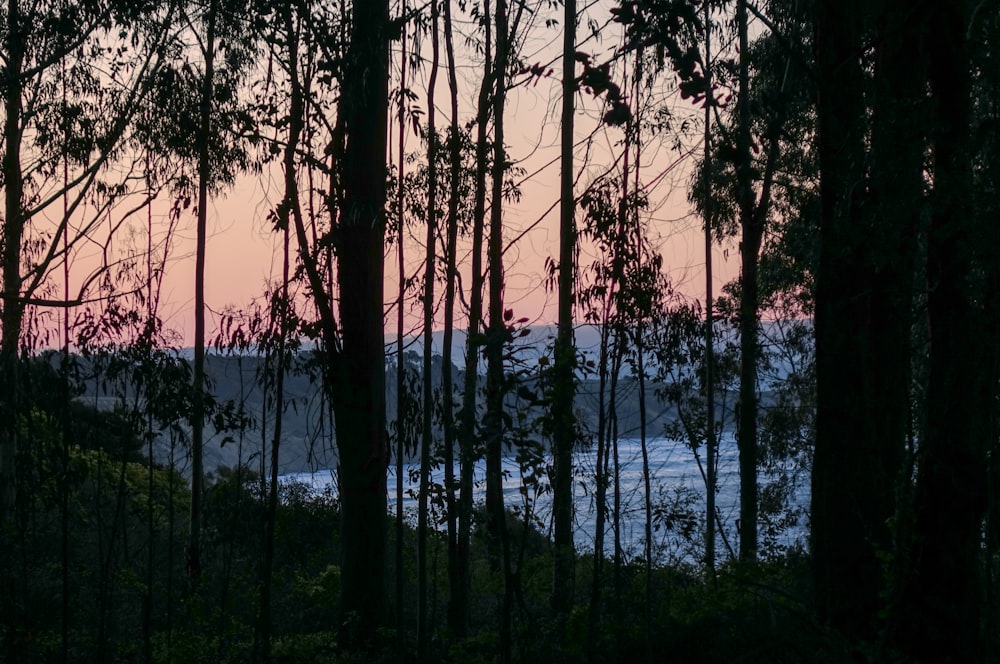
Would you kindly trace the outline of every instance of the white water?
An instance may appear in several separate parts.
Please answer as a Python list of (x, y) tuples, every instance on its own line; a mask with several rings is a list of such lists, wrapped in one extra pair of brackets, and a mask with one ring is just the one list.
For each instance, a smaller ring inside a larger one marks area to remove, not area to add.
[[(664, 563), (693, 563), (701, 558), (705, 502), (705, 486), (694, 452), (683, 443), (658, 437), (647, 442), (654, 516), (652, 537), (654, 560)], [(637, 439), (624, 439), (618, 443), (621, 495), (621, 547), (627, 559), (644, 556), (645, 508), (641, 447)], [(717, 545), (720, 558), (729, 556), (729, 548), (738, 549), (738, 522), (739, 500), (736, 445), (731, 435), (720, 443), (717, 503), (717, 512), (723, 526)], [(528, 508), (536, 520), (536, 526), (551, 537), (551, 493), (546, 469), (542, 468), (537, 482), (523, 490), (522, 471), (514, 456), (503, 458), (505, 506), (523, 516)], [(594, 470), (596, 462), (596, 449), (574, 454), (575, 541), (579, 551), (593, 550), (596, 519)], [(416, 523), (419, 476), (419, 462), (405, 464), (403, 509), (408, 519)], [(303, 482), (317, 490), (336, 489), (336, 473), (330, 470), (282, 476), (282, 482)], [(805, 543), (805, 523), (800, 522), (769, 535), (775, 547), (786, 547)], [(474, 500), (479, 505), (484, 499), (485, 465), (481, 461), (475, 468)], [(388, 510), (394, 514), (396, 493), (395, 465), (391, 465), (387, 478)], [(808, 484), (795, 490), (793, 502), (797, 508), (808, 508)], [(614, 535), (610, 518), (605, 525), (605, 555), (614, 553)], [(439, 466), (432, 470), (431, 484), (443, 485), (443, 468)], [(613, 485), (608, 485), (608, 515), (613, 514)], [(432, 500), (433, 519), (444, 513), (442, 507), (435, 507)], [(762, 488), (769, 480), (762, 476), (760, 480)], [(704, 448), (698, 450), (704, 464)], [(762, 527), (761, 537), (768, 534)], [(550, 456), (543, 463), (551, 464)]]

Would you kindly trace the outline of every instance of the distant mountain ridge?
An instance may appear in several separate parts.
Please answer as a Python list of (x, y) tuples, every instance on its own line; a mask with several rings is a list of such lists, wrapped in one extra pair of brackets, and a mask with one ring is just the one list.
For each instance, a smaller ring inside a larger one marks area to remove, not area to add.
[[(219, 431), (211, 421), (206, 423), (205, 466), (208, 470), (244, 463), (254, 468), (265, 468), (263, 450), (269, 460), (275, 412), (272, 395), (266, 398), (261, 382), (264, 358), (257, 355), (232, 356), (209, 353), (206, 357), (206, 374), (210, 389), (217, 403), (240, 402), (256, 426), (242, 432)], [(298, 354), (298, 360), (286, 374), (279, 471), (282, 475), (336, 467), (337, 456), (329, 410), (325, 408), (317, 375), (307, 371), (312, 350)], [(638, 381), (623, 370), (618, 382), (617, 419), (621, 438), (637, 437), (639, 432)], [(591, 434), (596, 433), (599, 401), (599, 384), (593, 374), (580, 379), (575, 406), (582, 430)], [(646, 432), (649, 437), (663, 436), (666, 425), (674, 422), (677, 416), (676, 408), (661, 401), (656, 392), (663, 385), (646, 383)], [(554, 326), (539, 326), (519, 339), (518, 359), (529, 366), (535, 365), (551, 345), (555, 330)], [(171, 460), (186, 473), (187, 446), (181, 440), (172, 442), (167, 432), (160, 432), (155, 453), (158, 461), (165, 463)], [(397, 401), (394, 354), (387, 350), (386, 365), (387, 420), (391, 430), (395, 418)], [(577, 330), (578, 348), (595, 360), (601, 335), (595, 326), (580, 326)], [(454, 384), (460, 388), (464, 374), (465, 332), (456, 331), (452, 356)], [(406, 363), (413, 372), (413, 379), (418, 381), (421, 368), (422, 338), (407, 340)], [(102, 408), (113, 408), (116, 400), (89, 385), (83, 399)], [(440, 353), (442, 332), (433, 334), (434, 369), (433, 382), (440, 388), (443, 363)], [(531, 419), (545, 415), (543, 404), (517, 407)], [(185, 416), (177, 422), (179, 431), (190, 432)], [(395, 348), (395, 337), (386, 336), (387, 349)], [(727, 394), (730, 408), (736, 395)], [(535, 386), (529, 382), (524, 385), (530, 390)]]

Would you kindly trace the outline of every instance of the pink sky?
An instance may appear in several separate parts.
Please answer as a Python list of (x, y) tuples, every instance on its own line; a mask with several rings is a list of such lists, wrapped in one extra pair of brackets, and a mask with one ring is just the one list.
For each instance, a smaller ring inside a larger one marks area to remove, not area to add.
[[(555, 296), (544, 291), (541, 279), (546, 258), (557, 255), (558, 196), (559, 90), (558, 74), (513, 87), (509, 95), (505, 132), (510, 155), (527, 173), (538, 173), (522, 184), (522, 202), (505, 206), (505, 241), (525, 233), (505, 254), (506, 284), (505, 305), (535, 324), (551, 324), (555, 318)], [(207, 255), (206, 298), (211, 313), (230, 307), (241, 308), (264, 293), (265, 283), (280, 273), (280, 240), (265, 219), (280, 194), (280, 178), (266, 173), (261, 176), (243, 176), (232, 189), (214, 197), (210, 204)], [(691, 214), (686, 192), (693, 155), (665, 174), (667, 167), (679, 159), (671, 135), (644, 139), (642, 181), (650, 186), (648, 224), (651, 241), (664, 254), (664, 265), (676, 289), (691, 298), (704, 300), (704, 242), (700, 219)], [(168, 326), (182, 335), (185, 346), (191, 344), (193, 324), (194, 262), (194, 212), (191, 208), (180, 219), (166, 271), (160, 313)], [(580, 174), (577, 195), (609, 166), (621, 149), (622, 131), (607, 127), (597, 132), (589, 146), (578, 149), (575, 165)], [(603, 110), (603, 102), (585, 93), (577, 94), (577, 140), (583, 140), (592, 132)], [(738, 274), (738, 254), (733, 246), (714, 250), (715, 291)], [(651, 92), (666, 102), (678, 116), (693, 118), (701, 111), (676, 98), (669, 75)], [(528, 62), (545, 61), (555, 44), (552, 31), (538, 30), (538, 40), (524, 44)], [(386, 256), (386, 304), (396, 299), (395, 249)], [(438, 122), (443, 126), (447, 121), (447, 92), (445, 76), (439, 77)], [(417, 242), (406, 247), (408, 272), (418, 272), (423, 251)], [(613, 39), (600, 44), (587, 43), (598, 62), (614, 49)], [(694, 134), (682, 138), (684, 151), (697, 153), (699, 138)], [(163, 226), (167, 203), (154, 204), (154, 223)], [(407, 312), (411, 329), (419, 328), (420, 314), (415, 305)], [(408, 136), (407, 152), (421, 148), (417, 138)], [(209, 337), (213, 335), (218, 316), (209, 313)], [(145, 234), (145, 218), (136, 221), (136, 233)], [(585, 251), (580, 261), (587, 265), (596, 258)], [(410, 84), (420, 94), (424, 82), (418, 80)], [(86, 264), (86, 256), (79, 255), (76, 262)], [(472, 80), (460, 84), (471, 88), (476, 82)], [(469, 90), (463, 98), (475, 98)], [(470, 284), (466, 271), (463, 285)], [(387, 332), (395, 329), (390, 319)]]

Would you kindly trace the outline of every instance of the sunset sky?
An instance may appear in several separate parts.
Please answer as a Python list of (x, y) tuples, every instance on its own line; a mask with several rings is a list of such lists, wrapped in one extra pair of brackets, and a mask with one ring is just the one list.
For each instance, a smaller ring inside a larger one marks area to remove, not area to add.
[[(521, 186), (522, 200), (504, 207), (505, 242), (512, 243), (505, 254), (506, 282), (505, 305), (537, 325), (555, 322), (555, 295), (545, 292), (542, 282), (545, 259), (557, 255), (558, 229), (559, 128), (560, 72), (539, 79), (517, 76), (507, 102), (506, 137), (510, 157), (527, 175)], [(670, 109), (675, 128), (688, 119), (690, 128), (644, 137), (641, 178), (649, 197), (648, 225), (651, 242), (664, 254), (664, 264), (676, 289), (689, 298), (704, 299), (704, 241), (700, 218), (691, 214), (687, 193), (692, 164), (701, 152), (698, 118), (702, 111), (675, 93), (672, 74), (666, 72), (643, 95)], [(264, 293), (266, 283), (280, 273), (280, 236), (273, 232), (266, 217), (281, 195), (280, 166), (274, 165), (262, 175), (242, 175), (234, 186), (213, 197), (210, 204), (206, 288), (211, 339), (219, 313), (227, 307), (243, 308)], [(160, 313), (167, 326), (181, 335), (185, 345), (191, 344), (193, 324), (195, 206), (182, 213), (173, 237), (163, 285)], [(583, 91), (577, 95), (576, 133), (578, 142), (575, 167), (579, 175), (576, 191), (578, 196), (621, 155), (622, 130), (598, 126), (605, 102)], [(535, 26), (522, 48), (525, 62), (556, 66), (561, 28)], [(599, 62), (610, 60), (621, 41), (614, 23), (600, 41), (581, 27), (578, 47)], [(738, 256), (735, 246), (717, 248), (714, 255), (716, 292), (738, 273)], [(469, 121), (479, 72), (474, 60), (464, 62), (459, 84), (462, 89), (462, 123)], [(415, 227), (406, 246), (408, 273), (417, 275), (423, 255), (423, 228)], [(395, 247), (386, 247), (386, 302), (394, 302), (397, 288)], [(438, 127), (448, 123), (448, 84), (442, 71), (437, 90)], [(165, 229), (169, 203), (163, 199), (150, 206), (155, 235)], [(74, 252), (73, 280), (80, 282), (90, 260), (84, 247)], [(425, 109), (427, 68), (408, 84), (418, 96), (417, 105)], [(409, 329), (418, 330), (421, 314), (415, 297), (407, 309)], [(133, 235), (145, 235), (147, 222), (145, 212), (133, 222)], [(425, 149), (411, 130), (407, 138), (406, 152)], [(396, 127), (390, 126), (390, 162), (397, 159)], [(393, 43), (394, 85), (398, 85), (398, 42)], [(580, 265), (589, 266), (597, 257), (584, 246)], [(461, 284), (467, 289), (470, 282), (467, 260)], [(594, 9), (592, 13), (603, 22), (609, 16)], [(394, 323), (387, 321), (387, 333), (394, 332)], [(469, 26), (456, 23), (459, 34)]]

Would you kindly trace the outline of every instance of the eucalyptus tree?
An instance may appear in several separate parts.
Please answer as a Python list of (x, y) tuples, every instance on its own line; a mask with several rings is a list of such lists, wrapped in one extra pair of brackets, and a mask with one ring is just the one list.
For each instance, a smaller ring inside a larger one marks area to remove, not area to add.
[(505, 425), (504, 411), (505, 379), (503, 348), (510, 335), (508, 325), (514, 313), (504, 307), (503, 226), (503, 209), (505, 169), (507, 159), (504, 141), (504, 121), (510, 53), (510, 41), (508, 7), (506, 0), (497, 0), (495, 10), (495, 30), (496, 50), (493, 65), (492, 85), (493, 143), (491, 182), (491, 200), (488, 248), (489, 282), (489, 304), (485, 351), (487, 364), (485, 429), (486, 455), (486, 508), (493, 566), (502, 572), (503, 590), (500, 611), (500, 647), (501, 662), (511, 662), (513, 583), (504, 501), (501, 459)]
[[(932, 103), (928, 121), (933, 176), (927, 244), (927, 315), (931, 341), (925, 431), (920, 443), (914, 502), (913, 542), (901, 605), (902, 623), (899, 646), (916, 660), (931, 652), (947, 652), (958, 661), (984, 661), (981, 576), (982, 526), (989, 494), (986, 472), (990, 428), (988, 346), (982, 345), (982, 335), (987, 329), (984, 304), (981, 278), (970, 278), (973, 274), (995, 276), (996, 266), (990, 264), (980, 246), (992, 233), (973, 209), (973, 151), (970, 134), (973, 117), (971, 51), (968, 39), (971, 13), (944, 2), (931, 2), (911, 26), (918, 39), (923, 38)], [(912, 14), (900, 13), (898, 17), (913, 20)]]
[[(817, 608), (822, 618), (853, 637), (875, 639), (886, 586), (884, 558), (894, 550), (892, 521), (897, 515), (897, 484), (906, 481), (902, 455), (909, 431), (911, 335), (916, 238), (922, 205), (922, 173), (926, 129), (921, 121), (925, 83), (920, 23), (923, 15), (903, 3), (889, 2), (879, 5), (874, 15), (859, 3), (818, 3), (815, 8), (818, 150), (820, 169), (820, 255), (815, 288), (815, 317), (817, 390), (816, 433), (812, 490), (812, 559)], [(866, 99), (867, 66), (860, 56), (862, 46), (871, 34), (879, 34), (872, 100)]]
[[(737, 53), (734, 60), (719, 59), (720, 66), (735, 70), (735, 106), (712, 109), (717, 120), (714, 145), (699, 165), (703, 185), (693, 190), (691, 198), (703, 213), (713, 213), (715, 232), (719, 237), (739, 236), (741, 276), (725, 288), (737, 303), (733, 308), (740, 332), (740, 394), (736, 425), (740, 459), (740, 561), (754, 563), (758, 554), (759, 487), (761, 448), (759, 426), (761, 416), (758, 394), (762, 364), (766, 361), (761, 344), (760, 313), (776, 296), (773, 265), (776, 254), (770, 245), (779, 245), (785, 224), (781, 214), (795, 221), (801, 209), (775, 211), (774, 199), (783, 195), (774, 191), (783, 186), (775, 180), (779, 174), (785, 179), (784, 187), (799, 186), (808, 193), (810, 184), (803, 182), (794, 159), (809, 149), (798, 130), (809, 119), (808, 83), (802, 69), (806, 47), (798, 44), (807, 21), (801, 11), (772, 2), (768, 7), (775, 14), (766, 20), (769, 31), (750, 42), (748, 31), (748, 6), (743, 0), (737, 0), (735, 14)], [(802, 204), (808, 204), (811, 197), (803, 196)], [(709, 182), (714, 190), (705, 190)]]
[(576, 389), (575, 367), (576, 353), (573, 336), (573, 314), (576, 238), (573, 153), (575, 144), (574, 123), (576, 84), (576, 30), (577, 12), (575, 0), (565, 0), (563, 18), (560, 185), (560, 214), (558, 280), (558, 328), (554, 352), (553, 378), (551, 388), (553, 451), (555, 470), (553, 480), (553, 528), (554, 546), (552, 595), (551, 602), (557, 621), (561, 624), (572, 610), (575, 578), (575, 551), (573, 539), (573, 486), (572, 477), (573, 449), (576, 438), (576, 428), (573, 408)]
[(473, 512), (473, 468), (479, 447), (477, 425), (479, 418), (478, 379), (480, 351), (483, 345), (483, 306), (485, 279), (483, 267), (489, 149), (488, 121), (492, 110), (490, 102), (495, 75), (493, 61), (491, 18), (487, 2), (481, 15), (483, 31), (483, 71), (477, 101), (474, 182), (471, 240), (471, 274), (462, 399), (458, 435), (460, 467), (459, 473), (458, 524), (456, 574), (457, 584), (453, 586), (454, 626), (457, 635), (464, 635), (468, 629), (470, 578), (470, 548)]
[(199, 583), (201, 568), (201, 529), (204, 468), (203, 458), (205, 402), (205, 279), (209, 182), (212, 168), (210, 142), (213, 129), (213, 103), (215, 95), (215, 71), (217, 52), (217, 28), (219, 9), (217, 0), (211, 0), (203, 17), (204, 31), (198, 38), (203, 63), (197, 131), (197, 200), (195, 246), (194, 342), (193, 371), (193, 406), (191, 415), (192, 437), (192, 495), (187, 566), (188, 572), (195, 584)]
[[(601, 632), (603, 612), (602, 602), (605, 529), (607, 508), (607, 478), (609, 438), (608, 411), (606, 404), (607, 385), (610, 374), (613, 304), (617, 288), (616, 273), (602, 260), (593, 263), (594, 284), (581, 284), (578, 296), (584, 319), (587, 323), (599, 325), (601, 338), (596, 369), (598, 378), (597, 431), (597, 450), (595, 468), (595, 510), (594, 559), (589, 611), (589, 649), (592, 661), (599, 656), (598, 640)], [(614, 213), (611, 201), (612, 191), (608, 183), (596, 183), (581, 198), (581, 204), (586, 214), (587, 225), (597, 231), (607, 226)], [(603, 242), (604, 234), (597, 232), (594, 236)], [(612, 390), (612, 401), (616, 393)]]
[[(406, 414), (407, 391), (405, 378), (404, 339), (404, 306), (406, 297), (405, 242), (405, 200), (403, 183), (405, 176), (405, 152), (407, 121), (405, 100), (407, 96), (407, 47), (408, 27), (404, 23), (401, 33), (400, 64), (400, 76), (398, 100), (397, 131), (398, 158), (396, 179), (397, 185), (395, 206), (398, 291), (396, 305), (396, 409), (394, 426), (395, 442), (395, 497), (396, 501), (395, 556), (395, 587), (397, 656), (401, 661), (405, 656), (405, 620), (402, 608), (404, 591), (404, 542), (405, 528), (403, 503), (404, 499), (403, 476), (409, 429)], [(405, 0), (400, 10), (403, 17), (406, 13), (406, 4)]]
[(0, 10), (2, 38), (4, 136), (2, 162), (4, 198), (2, 249), (2, 303), (0, 351), (0, 409), (0, 521), (6, 522), (15, 503), (17, 444), (15, 428), (17, 355), (23, 350), (25, 315), (30, 307), (70, 307), (98, 297), (93, 291), (110, 266), (101, 264), (83, 277), (73, 297), (52, 300), (44, 292), (56, 270), (65, 266), (83, 241), (98, 241), (107, 249), (114, 231), (125, 223), (126, 213), (106, 235), (96, 231), (114, 205), (136, 189), (133, 185), (143, 160), (129, 149), (129, 138), (151, 79), (163, 61), (163, 48), (173, 16), (171, 3), (25, 3), (9, 0)]
[[(719, 103), (715, 89), (717, 85), (713, 78), (714, 58), (711, 39), (713, 28), (712, 3), (698, 3), (690, 1), (646, 0), (634, 3), (625, 2), (613, 10), (616, 20), (624, 24), (630, 47), (652, 47), (665, 62), (669, 61), (679, 80), (678, 86), (682, 97), (702, 103), (704, 110), (704, 153), (708, 159), (712, 151), (712, 121), (715, 108)], [(705, 274), (706, 289), (704, 330), (705, 354), (703, 387), (706, 397), (706, 425), (704, 429), (706, 456), (705, 566), (710, 574), (714, 574), (716, 537), (715, 494), (718, 444), (715, 425), (716, 409), (715, 403), (714, 316), (712, 260), (714, 216), (710, 205), (703, 209), (706, 265)], [(708, 199), (712, 181), (708, 171), (700, 184)], [(698, 51), (703, 46), (704, 56)]]
[[(241, 99), (240, 87), (254, 56), (255, 13), (244, 11), (246, 7), (221, 0), (211, 0), (207, 5), (187, 4), (181, 6), (181, 18), (188, 28), (177, 34), (180, 45), (178, 62), (162, 72), (158, 81), (158, 98), (164, 101), (164, 112), (178, 111), (179, 116), (168, 119), (165, 152), (191, 163), (190, 169), (173, 184), (182, 209), (195, 200), (195, 254), (193, 362), (192, 383), (194, 400), (190, 417), (191, 428), (192, 492), (187, 568), (193, 583), (197, 585), (201, 569), (202, 506), (204, 475), (204, 424), (206, 413), (205, 356), (206, 339), (205, 272), (210, 198), (249, 165), (246, 138), (251, 132), (251, 118)], [(150, 128), (155, 138), (164, 128)]]
[[(705, 430), (706, 464), (705, 481), (706, 489), (705, 543), (704, 560), (707, 571), (714, 581), (715, 570), (716, 522), (717, 459), (718, 447), (715, 422), (716, 414), (715, 399), (716, 381), (714, 341), (715, 331), (714, 317), (712, 256), (714, 221), (713, 208), (709, 202), (703, 213), (704, 227), (705, 282), (705, 314), (704, 337), (705, 343), (704, 366), (704, 391), (706, 399)], [(704, 153), (706, 162), (705, 175), (702, 184), (706, 201), (711, 201), (712, 189), (712, 107), (715, 98), (713, 93), (711, 36), (712, 28), (710, 3), (704, 3), (704, 44), (705, 48), (704, 71), (705, 78), (704, 129)]]
[[(325, 343), (330, 352), (331, 395), (336, 416), (338, 449), (340, 453), (342, 513), (344, 551), (342, 609), (347, 615), (357, 612), (357, 638), (363, 643), (371, 639), (384, 614), (385, 515), (386, 511), (385, 478), (386, 463), (383, 322), (383, 249), (385, 230), (385, 170), (388, 81), (388, 48), (390, 37), (387, 0), (360, 3), (354, 4), (339, 112), (344, 126), (344, 150), (341, 165), (342, 188), (336, 244), (338, 263), (337, 280), (340, 293), (353, 295), (340, 298), (340, 335), (336, 336), (328, 299), (316, 297), (325, 304), (321, 312)], [(331, 352), (339, 346), (341, 354)]]
[[(603, 595), (606, 521), (611, 517), (614, 536), (614, 586), (616, 602), (620, 602), (624, 550), (621, 536), (622, 492), (618, 443), (620, 437), (618, 407), (625, 399), (624, 390), (638, 386), (639, 437), (643, 458), (643, 487), (646, 500), (644, 555), (647, 567), (647, 592), (650, 588), (652, 569), (652, 507), (645, 418), (646, 356), (650, 351), (647, 338), (663, 322), (665, 299), (672, 290), (662, 271), (662, 258), (651, 246), (641, 217), (646, 201), (641, 189), (633, 189), (635, 173), (631, 158), (622, 160), (623, 172), (591, 185), (579, 201), (586, 212), (586, 221), (581, 233), (593, 245), (596, 256), (581, 282), (578, 298), (586, 322), (599, 327), (600, 341), (596, 371), (598, 376), (595, 486), (595, 506), (594, 565), (590, 600), (589, 645), (594, 658), (600, 657), (600, 641), (605, 611)], [(631, 153), (636, 147), (637, 125), (630, 124), (624, 149)], [(634, 380), (622, 387), (623, 367), (630, 364)], [(613, 508), (608, 507), (608, 488), (612, 488)], [(651, 626), (651, 615), (645, 623), (647, 632)], [(623, 626), (618, 622), (616, 632)]]
[[(297, 246), (296, 271), (304, 276), (317, 320), (305, 329), (319, 340), (325, 389), (333, 408), (338, 450), (343, 543), (341, 602), (343, 643), (350, 648), (368, 649), (384, 619), (385, 605), (386, 492), (385, 359), (383, 336), (383, 257), (386, 223), (386, 175), (389, 41), (398, 36), (388, 18), (388, 1), (354, 3), (349, 17), (320, 4), (300, 8), (308, 36), (299, 40), (299, 55), (310, 54), (312, 67), (286, 70), (292, 103), (287, 121), (302, 137), (295, 166), (311, 179), (318, 172), (325, 180), (325, 187), (312, 187), (305, 201), (292, 186), (288, 216)], [(322, 207), (311, 204), (315, 192), (322, 194)], [(350, 26), (346, 45), (342, 25)]]
[(263, 549), (254, 644), (255, 655), (262, 661), (270, 661), (272, 645), (272, 580), (279, 494), (279, 467), (285, 404), (284, 383), (292, 358), (301, 324), (294, 310), (294, 300), (290, 288), (292, 215), (299, 205), (297, 154), (302, 138), (305, 101), (300, 80), (300, 46), (303, 40), (305, 18), (299, 4), (287, 3), (275, 9), (273, 16), (275, 26), (272, 46), (284, 51), (275, 55), (280, 59), (283, 55), (288, 81), (287, 99), (288, 109), (287, 137), (282, 154), (283, 188), (281, 201), (269, 215), (276, 232), (281, 232), (281, 276), (270, 294), (269, 316), (259, 342), (265, 357), (264, 370), (270, 370), (270, 357), (277, 355), (274, 371), (274, 393), (275, 409), (264, 517)]
[[(418, 516), (418, 657), (422, 662), (428, 657), (429, 647), (427, 592), (427, 539), (430, 468), (433, 443), (433, 359), (434, 293), (438, 216), (437, 195), (438, 191), (437, 156), (439, 141), (436, 122), (435, 90), (440, 67), (440, 49), (439, 6), (437, 0), (431, 0), (430, 36), (432, 53), (427, 88), (427, 195), (423, 303), (423, 369), (422, 373), (423, 397)], [(444, 357), (444, 362), (450, 365), (450, 358)]]
[(457, 242), (460, 223), (459, 215), (463, 193), (461, 186), (463, 135), (460, 126), (458, 85), (451, 0), (443, 0), (443, 16), (449, 98), (450, 121), (448, 138), (449, 156), (449, 178), (445, 256), (446, 262), (442, 351), (443, 363), (442, 383), (444, 423), (443, 428), (444, 475), (446, 494), (449, 593), (448, 614), (449, 628), (458, 635), (463, 630), (468, 580), (463, 573), (458, 527), (458, 506), (456, 498), (455, 459), (455, 443), (457, 428), (455, 416), (455, 402), (452, 354), (453, 345), (457, 271)]

